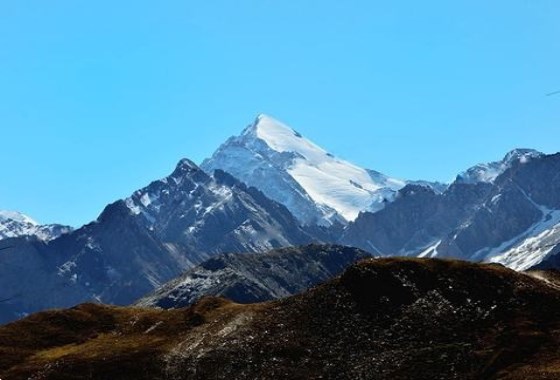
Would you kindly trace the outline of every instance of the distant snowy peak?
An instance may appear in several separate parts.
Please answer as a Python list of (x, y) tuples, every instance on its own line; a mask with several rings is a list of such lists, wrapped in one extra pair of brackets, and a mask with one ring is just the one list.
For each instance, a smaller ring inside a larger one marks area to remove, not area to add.
[(65, 233), (72, 231), (71, 227), (55, 224), (45, 225), (41, 225), (33, 219), (22, 213), (15, 211), (0, 211), (0, 240), (9, 238), (13, 238), (23, 236), (34, 236), (45, 241), (49, 241), (54, 239)]
[(15, 211), (7, 211), (3, 210), (5, 211), (0, 211), (0, 222), (11, 221), (23, 224), (34, 225), (32, 226), (37, 226), (40, 224), (28, 216), (22, 213)]
[(293, 129), (267, 115), (259, 115), (253, 124), (246, 128), (240, 136), (230, 138), (217, 150), (211, 158), (203, 162), (202, 168), (208, 171), (219, 169), (226, 171), (251, 186), (256, 187), (272, 199), (284, 204), (302, 223), (328, 225), (337, 221), (344, 223), (354, 220), (361, 211), (375, 211), (383, 207), (386, 202), (392, 200), (396, 192), (407, 183), (403, 181), (391, 178), (377, 172), (364, 169), (334, 156), (304, 137)]
[(458, 175), (456, 181), (458, 183), (467, 183), (471, 184), (483, 182), (489, 183), (493, 183), (496, 178), (516, 163), (525, 163), (532, 159), (544, 156), (544, 153), (530, 149), (514, 149), (506, 154), (506, 155), (501, 161), (479, 164)]

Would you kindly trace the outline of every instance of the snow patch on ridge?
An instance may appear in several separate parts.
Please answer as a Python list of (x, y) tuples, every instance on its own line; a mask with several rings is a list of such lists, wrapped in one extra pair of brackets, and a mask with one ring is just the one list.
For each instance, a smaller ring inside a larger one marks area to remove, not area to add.
[(539, 209), (542, 215), (541, 220), (532, 225), (530, 228), (518, 236), (503, 243), (499, 246), (494, 248), (486, 248), (475, 253), (473, 257), (486, 257), (485, 261), (499, 263), (516, 270), (526, 270), (538, 264), (546, 258), (552, 251), (555, 245), (560, 243), (560, 210), (550, 209), (544, 206), (536, 204), (527, 194), (520, 189), (525, 196), (535, 207)]
[(535, 150), (529, 149), (515, 149), (506, 154), (506, 155), (501, 161), (479, 164), (463, 172), (457, 176), (456, 182), (472, 184), (481, 182), (492, 183), (496, 180), (496, 178), (510, 168), (514, 163), (518, 162), (522, 164), (525, 164), (534, 158), (542, 157), (544, 154)]
[(433, 244), (427, 247), (421, 252), (418, 255), (419, 258), (423, 258), (428, 257), (432, 258), (437, 257), (438, 253), (437, 249), (442, 242), (441, 238), (440, 240), (439, 240)]

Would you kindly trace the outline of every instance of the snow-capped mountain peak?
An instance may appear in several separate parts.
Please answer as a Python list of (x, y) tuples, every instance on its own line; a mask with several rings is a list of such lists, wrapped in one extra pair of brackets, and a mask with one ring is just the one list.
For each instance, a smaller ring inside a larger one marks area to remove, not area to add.
[(34, 236), (42, 240), (47, 241), (51, 240), (65, 233), (72, 231), (71, 227), (54, 224), (48, 225), (41, 225), (36, 221), (23, 213), (15, 211), (6, 211), (0, 210), (0, 240), (8, 238), (13, 238), (23, 236)]
[(4, 222), (10, 220), (20, 223), (25, 224), (36, 226), (40, 224), (28, 216), (20, 212), (15, 211), (1, 210), (0, 211), (0, 222)]
[(538, 151), (531, 149), (523, 149), (519, 148), (508, 152), (502, 160), (488, 163), (483, 163), (476, 165), (461, 173), (457, 177), (456, 182), (461, 183), (479, 183), (479, 182), (494, 183), (495, 179), (516, 163), (526, 163), (532, 159), (544, 156), (544, 154)]
[(269, 197), (283, 204), (304, 224), (318, 224), (327, 225), (337, 221), (344, 223), (353, 220), (363, 211), (374, 211), (382, 208), (386, 201), (392, 199), (396, 191), (405, 185), (404, 181), (393, 179), (379, 173), (367, 170), (334, 156), (304, 137), (293, 129), (269, 116), (260, 114), (255, 122), (245, 129), (240, 136), (230, 138), (208, 159), (203, 162), (202, 168), (208, 171), (219, 169), (226, 171), (251, 186), (258, 188)]
[(263, 141), (272, 149), (280, 153), (285, 152), (290, 152), (297, 153), (307, 159), (315, 161), (324, 157), (328, 153), (320, 147), (305, 138), (299, 133), (293, 129), (268, 115), (260, 114), (252, 125), (251, 125), (241, 134), (247, 138), (257, 138)]
[(522, 163), (525, 163), (532, 159), (537, 158), (544, 156), (544, 153), (538, 151), (533, 149), (520, 148), (514, 149), (506, 154), (502, 162), (510, 165), (518, 161)]

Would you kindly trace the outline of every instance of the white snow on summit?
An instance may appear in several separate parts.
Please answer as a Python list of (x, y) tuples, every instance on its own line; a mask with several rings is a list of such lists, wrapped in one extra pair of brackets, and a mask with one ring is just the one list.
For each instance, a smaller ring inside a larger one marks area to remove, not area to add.
[(211, 158), (205, 161), (201, 166), (206, 170), (221, 169), (264, 192), (267, 196), (285, 205), (302, 222), (308, 224), (327, 224), (337, 219), (343, 222), (354, 220), (361, 211), (375, 211), (382, 208), (385, 201), (392, 200), (396, 191), (405, 185), (404, 181), (391, 178), (376, 172), (367, 170), (333, 156), (286, 125), (266, 115), (259, 115), (253, 124), (246, 128), (240, 136), (231, 138), (218, 149)]
[(334, 157), (321, 148), (304, 138), (288, 127), (266, 116), (261, 116), (256, 126), (256, 134), (273, 149), (279, 152), (292, 152), (301, 156), (295, 158), (288, 172), (307, 192), (315, 202), (326, 205), (334, 209), (347, 220), (354, 220), (360, 212), (369, 209), (375, 203), (383, 201), (384, 194), (383, 189), (397, 190), (404, 186), (404, 182), (392, 179), (388, 179), (382, 183), (376, 183), (367, 171), (346, 161)]
[(48, 241), (58, 237), (59, 236), (64, 233), (70, 232), (72, 228), (55, 224), (51, 225), (41, 225), (30, 217), (22, 213), (15, 211), (4, 211), (0, 210), (0, 240), (8, 238), (13, 238), (23, 236), (35, 236), (41, 240)]
[(472, 184), (482, 182), (493, 183), (497, 177), (507, 170), (516, 162), (525, 163), (534, 158), (542, 157), (544, 154), (535, 150), (529, 149), (515, 149), (506, 154), (503, 160), (487, 163), (479, 164), (458, 175), (456, 181), (462, 183), (468, 183)]
[(0, 210), (0, 222), (9, 221), (7, 220), (12, 220), (19, 223), (32, 225), (36, 226), (40, 224), (28, 216), (22, 213), (15, 211)]

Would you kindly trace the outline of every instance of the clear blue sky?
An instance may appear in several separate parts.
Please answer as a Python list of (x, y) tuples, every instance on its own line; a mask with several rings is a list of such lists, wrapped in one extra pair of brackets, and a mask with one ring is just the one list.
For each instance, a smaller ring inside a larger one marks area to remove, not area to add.
[(0, 209), (18, 209), (43, 222), (59, 222), (78, 225), (95, 219), (105, 205), (169, 173), (181, 156), (200, 162), (230, 135), (237, 134), (260, 112), (271, 114), (333, 153), (355, 163), (399, 178), (448, 181), (462, 170), (478, 162), (498, 159), (513, 147), (531, 147), (550, 153), (560, 150), (560, 96), (544, 96), (560, 88), (560, 0), (431, 1), (249, 0), (223, 1), (20, 1), (0, 2), (0, 106), (2, 181), (0, 188)]

